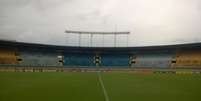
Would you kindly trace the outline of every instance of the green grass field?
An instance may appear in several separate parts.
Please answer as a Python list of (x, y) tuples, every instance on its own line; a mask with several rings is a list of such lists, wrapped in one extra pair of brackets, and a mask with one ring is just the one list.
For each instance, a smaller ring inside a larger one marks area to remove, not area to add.
[[(163, 74), (137, 74), (124, 72), (120, 73), (118, 72), (104, 73), (100, 73), (100, 79), (99, 79), (98, 73), (92, 72), (94, 73), (71, 73), (65, 72), (67, 73), (0, 73), (0, 101), (106, 101), (103, 88), (104, 87), (109, 100), (107, 101), (201, 101), (201, 75), (185, 75)], [(101, 79), (103, 84), (102, 86), (100, 80)]]

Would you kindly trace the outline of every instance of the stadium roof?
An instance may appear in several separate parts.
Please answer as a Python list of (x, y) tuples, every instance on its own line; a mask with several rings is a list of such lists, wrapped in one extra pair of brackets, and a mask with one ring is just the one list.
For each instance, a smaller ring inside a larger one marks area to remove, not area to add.
[(183, 49), (192, 49), (197, 48), (201, 49), (201, 42), (197, 43), (180, 44), (170, 45), (151, 46), (134, 47), (86, 47), (70, 46), (66, 46), (50, 45), (45, 44), (29, 43), (21, 42), (5, 40), (0, 40), (0, 47), (4, 47), (11, 48), (15, 47), (16, 48), (22, 48), (37, 49), (41, 50), (39, 49), (54, 50), (63, 50), (63, 51), (67, 50), (71, 50), (73, 51), (78, 50), (83, 51), (81, 50), (85, 51), (83, 50), (92, 51), (126, 51), (143, 50), (166, 50)]

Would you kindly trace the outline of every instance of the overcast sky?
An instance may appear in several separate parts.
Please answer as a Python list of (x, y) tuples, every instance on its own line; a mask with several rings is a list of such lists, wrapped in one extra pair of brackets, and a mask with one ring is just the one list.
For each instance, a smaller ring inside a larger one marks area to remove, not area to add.
[[(70, 30), (93, 31), (130, 31), (131, 33), (129, 36), (129, 46), (160, 45), (167, 44), (188, 43), (197, 42), (201, 42), (201, 0), (0, 0), (0, 39), (5, 39), (21, 41), (28, 42), (49, 44), (62, 45), (78, 45), (78, 36), (70, 34), (71, 35), (66, 36), (64, 32), (66, 29)], [(109, 35), (104, 37), (105, 45), (103, 46), (113, 46), (113, 35)], [(94, 46), (102, 46), (102, 36), (97, 35), (93, 37)], [(124, 46), (126, 42), (126, 37), (122, 35), (117, 37), (118, 41), (117, 42), (118, 46)], [(89, 35), (83, 35), (81, 41), (82, 46), (86, 46), (89, 45)], [(65, 40), (70, 39), (67, 41)]]

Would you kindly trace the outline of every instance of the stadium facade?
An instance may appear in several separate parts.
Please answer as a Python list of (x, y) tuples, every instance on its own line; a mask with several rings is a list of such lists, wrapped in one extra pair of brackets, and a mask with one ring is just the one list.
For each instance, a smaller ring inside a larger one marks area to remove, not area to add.
[(151, 69), (156, 68), (163, 69), (180, 68), (201, 69), (201, 43), (181, 44), (174, 45), (156, 46), (132, 47), (83, 47), (63, 46), (51, 45), (37, 44), (20, 42), (0, 40), (0, 66), (3, 67), (13, 67), (11, 66), (18, 67), (46, 67), (79, 68), (97, 68), (95, 67), (104, 68), (146, 68)]

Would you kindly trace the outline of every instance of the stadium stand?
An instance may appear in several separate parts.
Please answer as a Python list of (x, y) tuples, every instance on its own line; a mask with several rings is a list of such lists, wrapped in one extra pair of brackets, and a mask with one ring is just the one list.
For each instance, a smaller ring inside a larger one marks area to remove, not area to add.
[(175, 58), (176, 62), (172, 65), (174, 68), (185, 68), (183, 67), (190, 68), (201, 68), (201, 51), (199, 50), (194, 50), (190, 49), (192, 50), (181, 50), (176, 53), (176, 57)]
[(0, 40), (0, 68), (7, 66), (15, 66), (16, 68), (20, 67), (21, 68), (25, 68), (22, 66), (29, 67), (40, 67), (47, 68), (51, 67), (79, 68), (86, 68), (90, 67), (94, 68), (98, 67), (103, 68), (133, 68), (140, 69), (146, 68), (150, 69), (154, 68), (165, 69), (177, 69), (184, 68), (197, 69), (201, 68), (201, 43), (181, 44), (175, 45), (155, 46), (133, 47), (85, 47), (63, 46), (49, 45), (29, 43), (10, 41)]
[(20, 62), (18, 60), (19, 58), (15, 51), (14, 51), (11, 49), (0, 48), (0, 64), (4, 65), (2, 64), (6, 65), (4, 64), (17, 64)]
[(112, 67), (128, 67), (129, 65), (129, 54), (123, 53), (125, 54), (121, 53), (115, 53), (117, 54), (111, 53), (104, 53), (106, 54), (101, 54), (101, 66), (104, 66), (109, 67), (107, 66)]
[(64, 53), (64, 66), (66, 67), (71, 66), (75, 66), (86, 67), (95, 66), (95, 64), (93, 62), (93, 54), (91, 53), (83, 53), (77, 52), (79, 53), (74, 53), (66, 52), (68, 53)]
[(170, 67), (172, 58), (173, 56), (173, 54), (165, 52), (156, 52), (158, 53), (154, 52), (156, 53), (152, 52), (143, 52), (145, 53), (140, 53), (136, 54), (136, 61), (133, 65), (132, 63), (132, 67), (141, 68), (166, 68)]
[(28, 66), (59, 66), (63, 65), (59, 62), (59, 57), (58, 57), (59, 55), (55, 52), (42, 51), (38, 51), (26, 50), (27, 51), (22, 50), (21, 52), (20, 50), (20, 55), (22, 59), (21, 65)]

